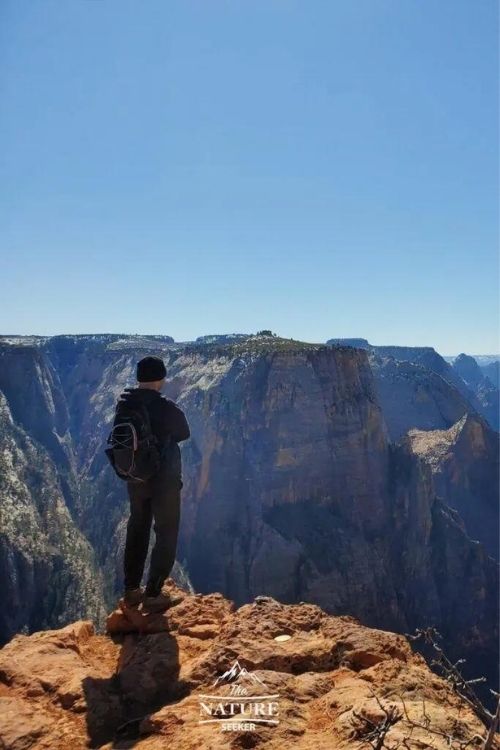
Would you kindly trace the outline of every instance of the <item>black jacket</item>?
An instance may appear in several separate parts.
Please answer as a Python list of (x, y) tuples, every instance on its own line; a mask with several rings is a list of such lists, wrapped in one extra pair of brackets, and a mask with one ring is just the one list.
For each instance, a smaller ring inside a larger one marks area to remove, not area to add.
[[(173, 401), (162, 396), (158, 391), (142, 388), (129, 388), (122, 393), (117, 404), (118, 410), (120, 402), (139, 400), (146, 406), (150, 419), (152, 432), (157, 439), (161, 454), (170, 467), (170, 471), (180, 477), (181, 473), (181, 458), (178, 443), (190, 438), (190, 429), (184, 413)], [(169, 436), (176, 442), (171, 446)]]

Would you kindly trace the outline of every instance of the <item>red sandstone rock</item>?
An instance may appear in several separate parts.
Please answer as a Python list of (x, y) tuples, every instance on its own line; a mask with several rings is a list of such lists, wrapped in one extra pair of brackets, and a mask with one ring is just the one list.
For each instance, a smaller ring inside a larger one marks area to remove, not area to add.
[[(219, 594), (186, 595), (181, 603), (148, 621), (149, 633), (138, 620), (144, 615), (114, 612), (107, 621), (111, 636), (95, 635), (91, 623), (76, 623), (60, 630), (15, 637), (0, 653), (0, 747), (4, 750), (77, 750), (89, 747), (120, 748), (133, 746), (139, 750), (174, 750), (260, 748), (280, 750), (290, 744), (301, 750), (325, 750), (368, 747), (354, 714), (364, 717), (365, 727), (385, 719), (384, 708), (397, 707), (402, 715), (386, 737), (387, 748), (411, 736), (411, 747), (447, 748), (447, 739), (422, 727), (410, 727), (410, 721), (424, 724), (424, 702), (431, 729), (463, 738), (484, 737), (487, 731), (465, 702), (440, 678), (433, 674), (403, 636), (365, 627), (351, 617), (333, 617), (311, 604), (284, 605), (272, 599), (236, 608)], [(227, 711), (236, 704), (234, 720), (244, 727), (233, 731), (222, 731), (222, 721), (198, 722), (206, 717), (210, 694), (216, 696), (211, 703)], [(273, 713), (256, 714), (279, 723), (241, 722), (238, 707), (243, 700), (245, 712), (258, 703)], [(262, 700), (228, 695), (232, 689), (254, 696), (278, 696)], [(231, 682), (219, 678), (233, 665), (239, 677)], [(289, 635), (288, 640), (275, 641), (280, 635)]]

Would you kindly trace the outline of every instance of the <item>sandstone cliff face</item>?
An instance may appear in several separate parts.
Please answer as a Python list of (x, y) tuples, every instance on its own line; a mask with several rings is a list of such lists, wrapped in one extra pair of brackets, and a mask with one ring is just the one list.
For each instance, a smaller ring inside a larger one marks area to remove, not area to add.
[(497, 389), (500, 389), (500, 360), (488, 362), (480, 365), (483, 373)]
[(499, 470), (499, 437), (479, 415), (466, 415), (448, 430), (437, 430), (431, 431), (411, 430), (408, 436), (408, 440), (414, 453), (424, 459), (431, 469), (435, 488), (438, 494), (446, 504), (458, 511), (469, 537), (482, 543), (489, 554), (497, 560), (499, 556), (498, 539), (499, 510), (498, 504)]
[(405, 361), (420, 365), (430, 371), (439, 375), (445, 380), (454, 386), (465, 395), (469, 395), (466, 385), (458, 373), (456, 373), (449, 363), (432, 347), (425, 347), (385, 346), (374, 346), (373, 349), (379, 355), (392, 358), (398, 361)]
[(477, 362), (473, 357), (461, 353), (453, 362), (453, 368), (474, 394), (476, 400), (479, 405), (478, 410), (488, 421), (495, 429), (499, 430), (499, 422), (500, 416), (499, 411), (500, 407), (498, 383), (494, 384), (490, 378), (485, 376)]
[(452, 361), (452, 367), (467, 385), (474, 390), (484, 385), (485, 377), (478, 363), (472, 356), (462, 353)]
[(35, 442), (15, 423), (5, 396), (0, 391), (0, 575), (3, 605), (0, 610), (0, 645), (20, 631), (37, 629), (66, 623), (77, 617), (92, 617), (99, 625), (104, 616), (101, 575), (95, 561), (93, 550), (75, 526), (66, 505), (56, 468), (47, 450)]
[[(271, 599), (237, 607), (217, 593), (189, 595), (164, 615), (162, 624), (153, 632), (123, 634), (119, 612), (110, 621), (113, 638), (95, 634), (91, 623), (79, 622), (58, 630), (17, 637), (0, 652), (0, 743), (4, 750), (56, 750), (131, 747), (147, 750), (173, 747), (177, 750), (259, 748), (280, 750), (289, 744), (303, 750), (324, 750), (369, 747), (370, 732), (382, 726), (392, 708), (395, 718), (386, 735), (386, 747), (396, 747), (411, 738), (411, 747), (460, 748), (460, 742), (477, 746), (485, 740), (487, 730), (464, 700), (454, 693), (447, 682), (431, 672), (402, 635), (368, 629), (351, 617), (331, 617), (313, 604), (286, 605)], [(261, 695), (259, 718), (272, 716), (272, 722), (251, 722), (253, 701), (242, 696)], [(230, 721), (239, 722), (235, 731), (226, 731)], [(491, 748), (498, 750), (498, 735)], [(271, 703), (272, 713), (265, 713)]]
[(392, 441), (398, 441), (411, 429), (430, 430), (447, 429), (467, 413), (475, 411), (471, 404), (459, 390), (437, 373), (421, 365), (370, 352), (370, 364), (374, 375), (377, 393)]
[(447, 429), (466, 413), (476, 412), (482, 415), (495, 430), (499, 430), (499, 396), (498, 385), (485, 377), (475, 359), (461, 353), (452, 364), (430, 347), (376, 346), (363, 339), (330, 339), (327, 343), (363, 348), (369, 351), (371, 365), (374, 372), (377, 390), (392, 439), (397, 440), (412, 428), (425, 429)]
[[(356, 545), (362, 558), (371, 537), (380, 534), (387, 518), (385, 487), (388, 460), (385, 427), (374, 395), (371, 374), (364, 354), (345, 349), (303, 348), (275, 352), (271, 347), (257, 352), (185, 353), (169, 365), (179, 401), (191, 418), (192, 438), (184, 459), (186, 467), (184, 521), (180, 552), (187, 560), (193, 585), (200, 590), (222, 590), (240, 603), (263, 591), (291, 602), (312, 595), (309, 586), (317, 585), (315, 595), (324, 597), (320, 603), (340, 606), (351, 573), (347, 561)], [(334, 558), (345, 556), (344, 585), (329, 579)], [(376, 563), (373, 577), (387, 575), (382, 565)], [(373, 603), (373, 594), (365, 602), (366, 611)]]
[[(482, 415), (494, 429), (499, 430), (499, 410), (498, 389), (484, 384), (482, 388), (477, 388), (464, 377), (469, 369), (466, 364), (461, 365), (462, 360), (459, 359), (457, 366), (448, 364), (432, 347), (405, 347), (375, 346), (372, 351), (383, 357), (390, 357), (399, 362), (408, 362), (424, 368), (429, 372), (439, 376), (462, 396), (468, 404), (467, 412), (475, 411)], [(443, 425), (435, 424), (433, 428), (439, 428)]]
[(484, 674), (492, 687), (497, 684), (498, 646), (498, 565), (479, 542), (470, 539), (460, 515), (436, 495), (431, 468), (424, 459), (415, 456), (409, 445), (394, 446), (393, 479), (393, 527), (391, 543), (392, 557), (391, 568), (396, 578), (394, 586), (399, 593), (399, 606), (406, 616), (407, 628), (404, 632), (424, 624), (434, 624), (444, 637), (444, 643), (453, 659), (466, 658), (468, 663), (465, 669), (467, 675)]
[[(67, 489), (71, 484), (74, 459), (69, 430), (69, 418), (67, 406), (57, 372), (43, 348), (37, 344), (7, 344), (0, 342), (0, 390), (4, 393), (14, 420), (36, 441), (46, 449), (54, 462), (63, 474)], [(68, 496), (72, 492), (68, 489)]]

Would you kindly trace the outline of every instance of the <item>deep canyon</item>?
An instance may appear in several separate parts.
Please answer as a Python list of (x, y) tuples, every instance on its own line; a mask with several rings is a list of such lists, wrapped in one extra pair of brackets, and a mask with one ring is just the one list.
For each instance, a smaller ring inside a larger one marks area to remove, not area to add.
[(430, 348), (353, 346), (346, 342), (311, 344), (268, 336), (216, 337), (200, 342), (177, 343), (167, 336), (88, 335), (0, 339), (0, 581), (10, 606), (0, 612), (0, 639), (3, 644), (16, 633), (61, 626), (84, 616), (100, 626), (119, 592), (127, 506), (125, 488), (108, 467), (103, 451), (117, 395), (134, 381), (135, 361), (151, 352), (163, 357), (167, 367), (166, 395), (178, 402), (188, 417), (193, 437), (182, 447), (184, 484), (181, 527), (175, 577), (188, 580), (196, 593), (220, 592), (239, 606), (265, 594), (286, 603), (311, 602), (330, 614), (354, 616), (367, 626), (404, 633), (432, 625), (440, 631), (452, 658), (466, 657), (470, 671), (486, 675), (493, 686), (498, 662), (498, 437), (495, 410), (499, 391), (465, 361), (455, 368)]

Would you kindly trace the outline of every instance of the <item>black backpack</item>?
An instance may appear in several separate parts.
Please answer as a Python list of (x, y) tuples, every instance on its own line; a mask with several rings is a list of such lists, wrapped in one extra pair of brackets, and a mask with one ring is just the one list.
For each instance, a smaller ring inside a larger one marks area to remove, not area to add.
[(118, 402), (112, 429), (107, 440), (108, 447), (105, 452), (118, 477), (126, 481), (137, 483), (146, 482), (158, 472), (160, 465), (160, 453), (157, 439), (152, 431), (149, 413), (145, 404), (129, 395), (132, 389), (126, 389), (125, 393)]

